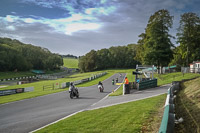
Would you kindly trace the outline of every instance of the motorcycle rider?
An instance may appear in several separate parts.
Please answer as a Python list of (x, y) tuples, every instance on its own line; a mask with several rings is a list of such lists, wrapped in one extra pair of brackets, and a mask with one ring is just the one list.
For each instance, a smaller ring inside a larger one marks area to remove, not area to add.
[(77, 90), (78, 93), (78, 90), (73, 83), (74, 82), (71, 82), (69, 88), (69, 92), (72, 91), (75, 95)]
[[(100, 86), (104, 89), (103, 85), (101, 81), (99, 81), (98, 86), (99, 86)], [(99, 87), (98, 87), (98, 88), (99, 88)]]
[(98, 85), (102, 85), (103, 86), (102, 82), (100, 80), (98, 84)]

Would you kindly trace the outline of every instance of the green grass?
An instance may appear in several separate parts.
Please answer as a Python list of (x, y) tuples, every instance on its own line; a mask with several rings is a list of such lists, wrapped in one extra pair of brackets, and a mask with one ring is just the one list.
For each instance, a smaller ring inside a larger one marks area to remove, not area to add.
[[(2, 96), (0, 98), (0, 104), (6, 103), (19, 100), (26, 99), (39, 96), (45, 95), (62, 91), (68, 90), (68, 88), (63, 89), (59, 89), (51, 90), (53, 89), (45, 90), (43, 92), (43, 86), (46, 85), (52, 85), (58, 83), (70, 82), (87, 78), (91, 77), (93, 75), (104, 72), (102, 71), (95, 71), (97, 72), (92, 72), (77, 74), (69, 76), (65, 78), (63, 78), (56, 80), (45, 80), (37, 82), (26, 84), (10, 86), (2, 88), (0, 88), (0, 90), (13, 89), (17, 88), (32, 87), (32, 86), (34, 87), (34, 91), (30, 92), (16, 94), (12, 95)], [(108, 74), (103, 76), (103, 77), (98, 78), (93, 81), (85, 83), (86, 84), (78, 85), (78, 87), (81, 87), (89, 85), (95, 85), (100, 80), (105, 80), (109, 76), (113, 74), (114, 73), (108, 73)]]
[(71, 68), (78, 68), (78, 59), (72, 58), (63, 58), (64, 66), (64, 67)]
[(157, 75), (159, 74), (154, 74), (155, 78), (159, 79), (158, 80), (158, 86), (168, 84), (173, 82), (171, 81), (181, 81), (183, 79), (190, 79), (196, 77), (200, 77), (200, 74), (190, 73), (185, 73), (184, 75), (180, 72), (174, 72), (176, 73), (161, 74)]
[(73, 133), (123, 133), (127, 132), (134, 133), (141, 132), (142, 127), (147, 120), (151, 117), (152, 112), (155, 112), (158, 108), (158, 103), (161, 101), (165, 101), (166, 97), (166, 95), (161, 95), (159, 96), (142, 100), (114, 106), (109, 107), (100, 109), (82, 112), (75, 115), (43, 129), (38, 131), (37, 133), (64, 133), (68, 132)]
[(181, 90), (178, 92), (175, 104), (176, 108), (176, 117), (178, 118), (183, 117), (184, 120), (183, 123), (181, 123), (175, 126), (175, 131), (176, 133), (191, 132), (200, 132), (200, 78), (198, 78), (196, 79), (184, 82), (181, 85)]

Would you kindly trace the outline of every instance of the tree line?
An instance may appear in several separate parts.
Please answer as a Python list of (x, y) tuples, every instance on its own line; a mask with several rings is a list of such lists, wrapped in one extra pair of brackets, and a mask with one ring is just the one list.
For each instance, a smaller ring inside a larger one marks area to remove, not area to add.
[(135, 44), (130, 44), (126, 46), (123, 46), (111, 47), (108, 49), (102, 49), (97, 51), (93, 50), (92, 50), (88, 53), (85, 55), (80, 57), (79, 60), (79, 69), (84, 72), (87, 72), (96, 70), (100, 70), (110, 68), (133, 68), (136, 64), (140, 63), (139, 62), (133, 59), (136, 55), (136, 51), (137, 45)]
[(51, 70), (58, 69), (59, 67), (63, 65), (63, 61), (62, 57), (57, 54), (51, 53), (48, 49), (35, 46), (34, 46), (30, 44), (25, 44), (17, 40), (13, 40), (9, 38), (0, 38), (0, 71), (11, 71), (16, 70), (23, 71), (33, 69), (47, 70)]
[(78, 57), (74, 55), (68, 54), (66, 55), (61, 55), (62, 58), (73, 58), (78, 59)]
[[(150, 16), (148, 23), (145, 29), (145, 32), (140, 34), (137, 44), (134, 44), (126, 46), (112, 47), (108, 49), (102, 49), (97, 51), (93, 50), (83, 56), (79, 60), (79, 67), (82, 72), (88, 71), (92, 71), (100, 69), (111, 68), (134, 68), (136, 64), (149, 65), (154, 65), (158, 67), (169, 66), (167, 65), (187, 66), (193, 61), (200, 60), (200, 20), (199, 16), (195, 13), (189, 12), (190, 13), (185, 13), (181, 15), (180, 24), (177, 30), (176, 38), (169, 34), (169, 30), (173, 27), (173, 16), (171, 16), (168, 10), (163, 9), (156, 12)], [(176, 47), (171, 41), (171, 38), (177, 39), (177, 44), (180, 45)]]

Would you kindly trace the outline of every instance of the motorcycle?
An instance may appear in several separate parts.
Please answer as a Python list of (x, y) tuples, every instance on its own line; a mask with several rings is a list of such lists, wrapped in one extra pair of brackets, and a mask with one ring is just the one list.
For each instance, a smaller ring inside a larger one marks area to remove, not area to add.
[(73, 88), (75, 89), (69, 89), (70, 97), (72, 100), (73, 98), (74, 97), (79, 98), (79, 93), (77, 88)]
[(102, 85), (98, 85), (98, 90), (99, 88), (100, 92), (103, 92), (104, 89)]

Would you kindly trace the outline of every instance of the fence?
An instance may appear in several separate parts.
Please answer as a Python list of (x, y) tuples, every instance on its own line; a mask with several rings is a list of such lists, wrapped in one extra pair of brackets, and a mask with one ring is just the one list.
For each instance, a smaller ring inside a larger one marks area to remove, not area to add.
[(59, 89), (61, 88), (59, 83), (54, 83), (50, 85), (45, 85), (43, 86), (43, 90), (52, 89), (50, 90)]
[(174, 85), (168, 89), (168, 94), (166, 99), (164, 112), (162, 120), (159, 131), (159, 133), (172, 133), (174, 132), (175, 120), (175, 115), (174, 111), (175, 113), (174, 108), (175, 108), (174, 103), (174, 95), (179, 89), (179, 82), (173, 82), (172, 84)]

